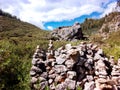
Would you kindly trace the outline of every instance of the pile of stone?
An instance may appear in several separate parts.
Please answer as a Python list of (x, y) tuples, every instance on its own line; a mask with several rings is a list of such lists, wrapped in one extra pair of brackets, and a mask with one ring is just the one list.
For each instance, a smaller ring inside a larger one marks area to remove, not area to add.
[(77, 46), (71, 46), (71, 44), (68, 44), (59, 48), (56, 50), (54, 50), (53, 43), (50, 39), (50, 41), (48, 50), (46, 53), (44, 50), (40, 49), (40, 46), (37, 46), (37, 48), (33, 56), (32, 65), (30, 72), (31, 78), (31, 89), (34, 90), (45, 90), (45, 88), (50, 88), (47, 90), (77, 90), (80, 86), (82, 89), (83, 90), (120, 90), (120, 60), (119, 58), (117, 65), (114, 61), (114, 57), (111, 56), (109, 59), (105, 56), (101, 48), (91, 43), (88, 44), (84, 42), (81, 42), (81, 44)]

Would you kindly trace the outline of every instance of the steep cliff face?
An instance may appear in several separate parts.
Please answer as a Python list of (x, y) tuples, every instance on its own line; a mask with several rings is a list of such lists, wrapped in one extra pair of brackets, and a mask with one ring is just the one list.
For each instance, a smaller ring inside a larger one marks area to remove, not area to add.
[(52, 37), (53, 38), (59, 40), (66, 40), (70, 41), (75, 40), (83, 40), (84, 39), (81, 27), (79, 23), (75, 23), (73, 26), (65, 27), (60, 27), (56, 29), (51, 33)]

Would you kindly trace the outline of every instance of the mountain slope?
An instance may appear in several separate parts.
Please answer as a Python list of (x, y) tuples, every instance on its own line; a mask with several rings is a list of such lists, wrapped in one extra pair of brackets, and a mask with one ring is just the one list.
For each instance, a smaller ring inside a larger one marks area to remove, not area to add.
[[(30, 24), (25, 22), (20, 21), (20, 20), (7, 17), (3, 16), (0, 16), (0, 33), (1, 39), (3, 36), (3, 38), (7, 37), (11, 38), (12, 37), (23, 37), (27, 36), (30, 37), (34, 37), (32, 38), (36, 37), (39, 39), (43, 37), (44, 37), (45, 39), (46, 35), (50, 32), (42, 30), (33, 25)], [(42, 36), (40, 37), (38, 38), (38, 36)]]
[(31, 24), (24, 22), (21, 21), (15, 17), (14, 17), (9, 14), (4, 12), (4, 13), (0, 11), (0, 83), (0, 90), (30, 90), (29, 85), (30, 80), (29, 75), (29, 71), (31, 64), (30, 65), (32, 55), (33, 55), (34, 50), (36, 46), (36, 45), (40, 45), (41, 48), (47, 48), (49, 35), (49, 31), (42, 30)]

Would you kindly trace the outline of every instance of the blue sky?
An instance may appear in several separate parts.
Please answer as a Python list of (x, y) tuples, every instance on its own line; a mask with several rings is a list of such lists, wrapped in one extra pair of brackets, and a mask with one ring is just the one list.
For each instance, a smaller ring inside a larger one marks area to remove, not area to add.
[(49, 22), (45, 23), (45, 25), (46, 29), (50, 29), (46, 27), (51, 26), (52, 26), (51, 28), (51, 30), (53, 26), (55, 28), (63, 26), (72, 26), (75, 22), (79, 22), (80, 23), (85, 22), (83, 21), (87, 18), (91, 18), (98, 19), (101, 14), (101, 13), (94, 12), (89, 15), (83, 15), (79, 17), (75, 18), (71, 20), (65, 20), (58, 22)]
[(60, 26), (68, 26), (72, 25), (76, 22), (80, 22), (81, 23), (87, 18), (100, 18), (104, 16), (112, 11), (116, 4), (116, 0), (0, 0), (0, 9), (2, 9), (4, 11), (8, 12), (13, 15), (15, 15), (22, 20), (26, 22), (32, 23), (33, 24), (43, 29), (48, 30), (52, 30)]

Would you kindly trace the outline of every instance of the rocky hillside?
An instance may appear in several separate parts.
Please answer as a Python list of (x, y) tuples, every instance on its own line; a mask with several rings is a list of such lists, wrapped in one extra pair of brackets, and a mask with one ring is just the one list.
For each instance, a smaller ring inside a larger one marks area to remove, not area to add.
[(52, 34), (52, 39), (63, 40), (69, 41), (78, 40), (82, 40), (86, 38), (83, 36), (83, 33), (81, 27), (79, 23), (76, 23), (72, 26), (64, 27), (60, 27), (56, 29), (53, 31), (52, 30), (51, 36)]
[[(103, 36), (103, 38), (108, 38), (109, 34), (113, 32), (117, 32), (120, 29), (120, 13), (117, 13), (114, 17), (113, 15), (108, 15), (108, 16), (106, 16), (106, 18), (105, 18), (105, 23), (104, 22), (100, 30), (99, 30), (100, 35), (102, 35)], [(112, 14), (112, 13), (111, 13)], [(113, 16), (113, 17), (112, 16)], [(111, 17), (112, 17), (112, 18)]]
[(113, 12), (111, 13), (110, 13), (104, 17), (99, 19), (86, 19), (81, 25), (81, 27), (83, 31), (83, 33), (89, 36), (93, 35), (100, 32), (109, 32), (108, 28), (109, 29), (113, 29), (109, 31), (114, 31), (112, 30), (116, 28), (115, 27), (119, 24), (119, 18), (120, 12)]

